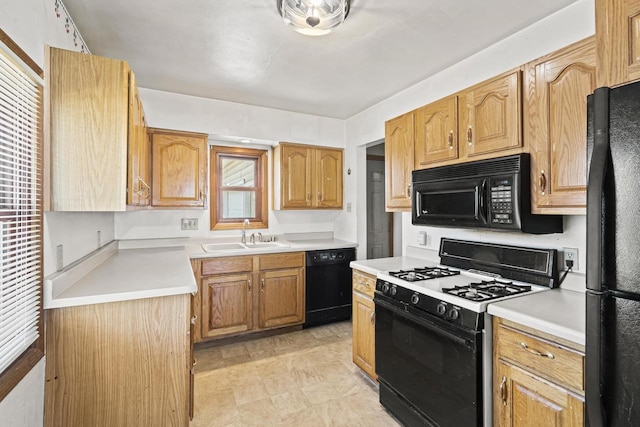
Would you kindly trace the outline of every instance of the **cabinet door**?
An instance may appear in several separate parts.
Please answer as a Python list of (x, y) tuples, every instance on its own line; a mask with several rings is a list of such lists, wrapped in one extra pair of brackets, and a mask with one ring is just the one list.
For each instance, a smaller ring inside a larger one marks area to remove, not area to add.
[(201, 334), (204, 338), (237, 333), (251, 330), (253, 325), (252, 318), (252, 297), (253, 291), (252, 274), (238, 274), (234, 275), (224, 275), (214, 276), (204, 279), (202, 285), (202, 318), (201, 322), (202, 328)]
[(411, 207), (411, 173), (414, 168), (414, 113), (412, 112), (390, 120), (385, 123), (385, 168), (386, 190), (386, 211), (409, 211)]
[(206, 153), (207, 136), (202, 134), (194, 134), (175, 132), (161, 132), (153, 131), (152, 138), (152, 159), (153, 163), (152, 206), (183, 207), (205, 207), (207, 151)]
[(293, 268), (261, 272), (260, 276), (259, 317), (259, 328), (265, 328), (303, 323), (304, 319), (304, 268)]
[(313, 206), (314, 202), (313, 191), (314, 193), (313, 178), (313, 149), (307, 146), (283, 145), (281, 153), (281, 208), (309, 208)]
[(319, 148), (315, 150), (315, 158), (316, 206), (320, 208), (342, 208), (343, 204), (343, 155), (342, 150), (330, 149), (321, 149)]
[(511, 73), (480, 84), (475, 86), (461, 95), (461, 119), (460, 123), (461, 143), (467, 156), (473, 156), (522, 146), (521, 127), (521, 92), (520, 69)]
[(521, 427), (529, 426), (534, 427), (542, 426), (553, 427), (580, 427), (584, 425), (584, 402), (582, 398), (557, 385), (546, 381), (522, 369), (499, 360), (495, 369), (496, 375), (494, 382), (495, 393), (494, 398), (494, 425), (504, 427), (516, 426)]
[(353, 312), (352, 320), (353, 326), (353, 362), (358, 366), (370, 377), (375, 380), (377, 376), (375, 372), (375, 307), (373, 299), (354, 291), (352, 308)]
[(457, 96), (450, 96), (415, 110), (415, 169), (422, 169), (434, 163), (458, 158), (458, 125), (457, 108), (458, 100)]
[(527, 91), (526, 109), (526, 137), (530, 146), (531, 157), (532, 199), (532, 212), (537, 213), (545, 213), (580, 214), (585, 212), (586, 202), (586, 184), (587, 168), (586, 161), (587, 95), (591, 94), (596, 87), (595, 46), (594, 37), (582, 41), (527, 64), (525, 80)]
[(128, 153), (127, 204), (135, 206), (149, 206), (151, 195), (150, 178), (150, 160), (151, 154), (150, 143), (146, 128), (146, 123), (134, 73), (130, 71), (129, 88), (129, 120)]
[(595, 7), (597, 46), (597, 87), (604, 86), (613, 86), (640, 79), (640, 0), (595, 0)]

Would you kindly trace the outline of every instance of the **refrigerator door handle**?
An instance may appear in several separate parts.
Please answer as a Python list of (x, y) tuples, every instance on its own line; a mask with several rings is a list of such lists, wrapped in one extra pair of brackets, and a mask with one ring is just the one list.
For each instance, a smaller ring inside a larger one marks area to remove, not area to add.
[(589, 171), (587, 193), (587, 266), (586, 275), (587, 297), (586, 341), (585, 350), (586, 355), (585, 374), (586, 421), (587, 427), (601, 427), (605, 425), (605, 415), (601, 393), (602, 381), (602, 362), (601, 358), (602, 340), (602, 313), (601, 309), (604, 292), (602, 281), (603, 237), (602, 221), (603, 215), (603, 193), (608, 161), (610, 153), (609, 128), (609, 94), (610, 88), (597, 88), (594, 93), (593, 106), (594, 121), (593, 136), (593, 149)]
[(603, 196), (604, 182), (607, 170), (607, 162), (609, 155), (609, 88), (604, 87), (594, 90), (594, 142), (589, 171), (587, 191), (587, 255), (586, 288), (595, 291), (602, 291), (602, 235)]

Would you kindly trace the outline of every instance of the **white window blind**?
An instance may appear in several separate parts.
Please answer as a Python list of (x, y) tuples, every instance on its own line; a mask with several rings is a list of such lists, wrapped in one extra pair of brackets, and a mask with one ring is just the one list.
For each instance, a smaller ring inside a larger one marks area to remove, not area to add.
[(41, 81), (31, 70), (24, 67), (0, 45), (0, 251), (1, 255), (0, 268), (0, 374), (33, 344), (39, 336), (39, 330), (41, 306), (42, 258), (41, 242), (42, 236), (42, 192), (40, 152), (42, 87)]

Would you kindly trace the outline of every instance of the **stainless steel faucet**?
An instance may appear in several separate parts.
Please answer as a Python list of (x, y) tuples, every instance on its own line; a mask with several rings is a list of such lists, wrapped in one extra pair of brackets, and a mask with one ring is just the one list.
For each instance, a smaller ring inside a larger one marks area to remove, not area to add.
[(261, 232), (258, 232), (257, 234), (258, 240), (259, 242), (263, 242), (263, 236)]
[(249, 226), (249, 220), (247, 219), (245, 219), (243, 223), (243, 225), (241, 237), (241, 241), (242, 243), (246, 243), (246, 227)]

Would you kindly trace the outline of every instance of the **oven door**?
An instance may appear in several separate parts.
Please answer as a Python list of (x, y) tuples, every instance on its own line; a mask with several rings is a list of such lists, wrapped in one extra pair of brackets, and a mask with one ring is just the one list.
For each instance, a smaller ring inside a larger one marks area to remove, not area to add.
[(412, 224), (432, 225), (488, 227), (487, 212), (487, 180), (483, 178), (472, 178), (448, 181), (426, 182), (413, 182), (412, 213)]
[[(375, 342), (376, 372), (381, 383), (381, 402), (399, 418), (411, 419), (411, 411), (417, 411), (430, 422), (441, 427), (452, 426), (482, 426), (482, 356), (481, 331), (471, 331), (457, 328), (431, 315), (427, 320), (410, 307), (399, 307), (385, 297), (376, 293), (375, 300), (376, 311)], [(394, 397), (394, 402), (386, 406), (383, 396), (383, 387), (388, 387), (401, 398)], [(396, 403), (403, 400), (409, 403), (405, 410)]]

